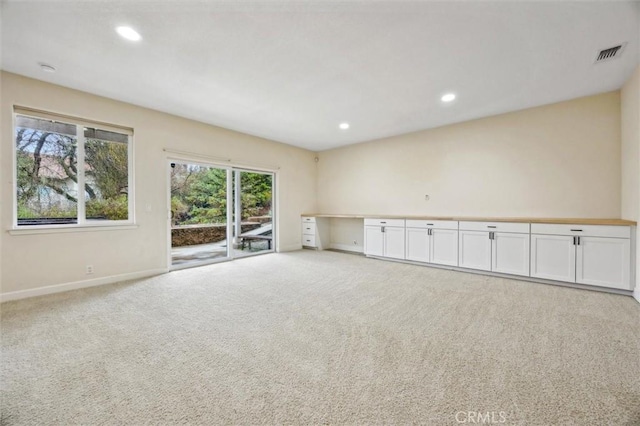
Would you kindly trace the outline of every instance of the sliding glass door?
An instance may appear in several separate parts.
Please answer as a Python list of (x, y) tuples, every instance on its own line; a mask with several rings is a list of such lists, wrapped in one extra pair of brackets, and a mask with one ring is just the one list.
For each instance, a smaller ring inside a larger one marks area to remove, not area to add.
[(269, 173), (247, 170), (236, 169), (233, 173), (234, 187), (234, 253), (235, 257), (242, 257), (254, 254), (273, 251), (273, 182), (273, 173)]
[(251, 170), (228, 168), (200, 163), (177, 160), (170, 160), (169, 165), (170, 199), (170, 264), (172, 269), (194, 266), (270, 252), (274, 252), (274, 174)]
[(230, 203), (231, 169), (201, 164), (173, 161), (170, 165), (171, 241), (171, 267), (188, 266), (216, 261), (225, 260), (230, 257), (230, 247), (229, 243), (230, 227), (228, 207)]

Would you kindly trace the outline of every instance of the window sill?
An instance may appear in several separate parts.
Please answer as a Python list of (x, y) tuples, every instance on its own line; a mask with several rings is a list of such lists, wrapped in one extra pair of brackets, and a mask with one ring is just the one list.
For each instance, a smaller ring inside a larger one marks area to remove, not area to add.
[(13, 228), (7, 231), (11, 235), (21, 235), (44, 234), (66, 233), (83, 232), (112, 231), (137, 229), (139, 226), (135, 224), (123, 224), (119, 225), (63, 225), (41, 226), (27, 226), (19, 228)]

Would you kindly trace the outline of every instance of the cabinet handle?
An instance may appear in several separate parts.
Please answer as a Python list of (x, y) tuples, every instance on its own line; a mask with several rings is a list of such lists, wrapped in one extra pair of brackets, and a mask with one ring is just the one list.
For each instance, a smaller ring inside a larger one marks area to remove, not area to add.
[(580, 229), (570, 229), (570, 231), (575, 232), (581, 232), (584, 230)]
[(580, 245), (581, 243), (581, 237), (578, 236), (577, 239), (577, 245)]
[(379, 222), (382, 224), (386, 224), (388, 222), (384, 221)]
[(489, 232), (489, 238), (490, 240), (494, 240), (494, 232)]
[(432, 230), (430, 229), (428, 229), (428, 235), (432, 235)]
[(486, 227), (495, 229), (497, 227), (495, 226), (488, 226)]
[(433, 226), (433, 223), (428, 223), (425, 225), (429, 226)]
[(573, 236), (573, 245), (577, 245), (577, 237), (575, 236)]
[(385, 233), (385, 228), (383, 225), (381, 228), (381, 232), (384, 233)]

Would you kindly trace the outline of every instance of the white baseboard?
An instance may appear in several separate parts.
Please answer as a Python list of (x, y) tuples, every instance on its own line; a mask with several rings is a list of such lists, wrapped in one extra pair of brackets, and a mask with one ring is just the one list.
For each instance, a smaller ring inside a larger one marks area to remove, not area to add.
[(40, 287), (32, 289), (22, 290), (4, 293), (0, 293), (0, 302), (15, 300), (45, 295), (108, 284), (136, 279), (139, 279), (161, 274), (166, 273), (167, 269), (154, 269), (99, 278)]
[(638, 283), (636, 283), (636, 287), (634, 291), (633, 296), (639, 303), (640, 301), (640, 284)]
[(331, 249), (346, 251), (361, 253), (363, 253), (363, 247), (354, 245), (347, 244), (331, 243), (330, 246)]

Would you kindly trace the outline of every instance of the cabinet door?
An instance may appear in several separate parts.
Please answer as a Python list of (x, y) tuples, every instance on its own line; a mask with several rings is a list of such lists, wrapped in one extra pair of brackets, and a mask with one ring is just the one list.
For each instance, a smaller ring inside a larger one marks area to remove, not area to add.
[(384, 244), (384, 235), (381, 231), (382, 227), (378, 226), (365, 226), (364, 245), (364, 252), (366, 255), (379, 256), (383, 256), (384, 254), (383, 250)]
[(571, 282), (575, 282), (576, 272), (576, 247), (574, 244), (573, 236), (545, 235), (531, 234), (531, 277), (553, 280)]
[(406, 228), (406, 259), (409, 260), (423, 262), (429, 262), (429, 248), (430, 250), (428, 229), (412, 228)]
[(489, 238), (489, 232), (479, 231), (461, 231), (459, 233), (459, 267), (491, 271), (491, 241)]
[(631, 288), (630, 277), (630, 239), (596, 237), (580, 237), (580, 241), (577, 247), (577, 257), (576, 282), (584, 284), (630, 290)]
[(432, 232), (430, 244), (430, 262), (438, 264), (454, 266), (458, 266), (458, 230), (440, 229), (433, 229)]
[(384, 227), (384, 256), (386, 257), (400, 259), (405, 259), (405, 227)]
[(530, 254), (530, 234), (525, 234), (495, 232), (492, 247), (492, 270), (495, 272), (517, 275), (529, 276)]

